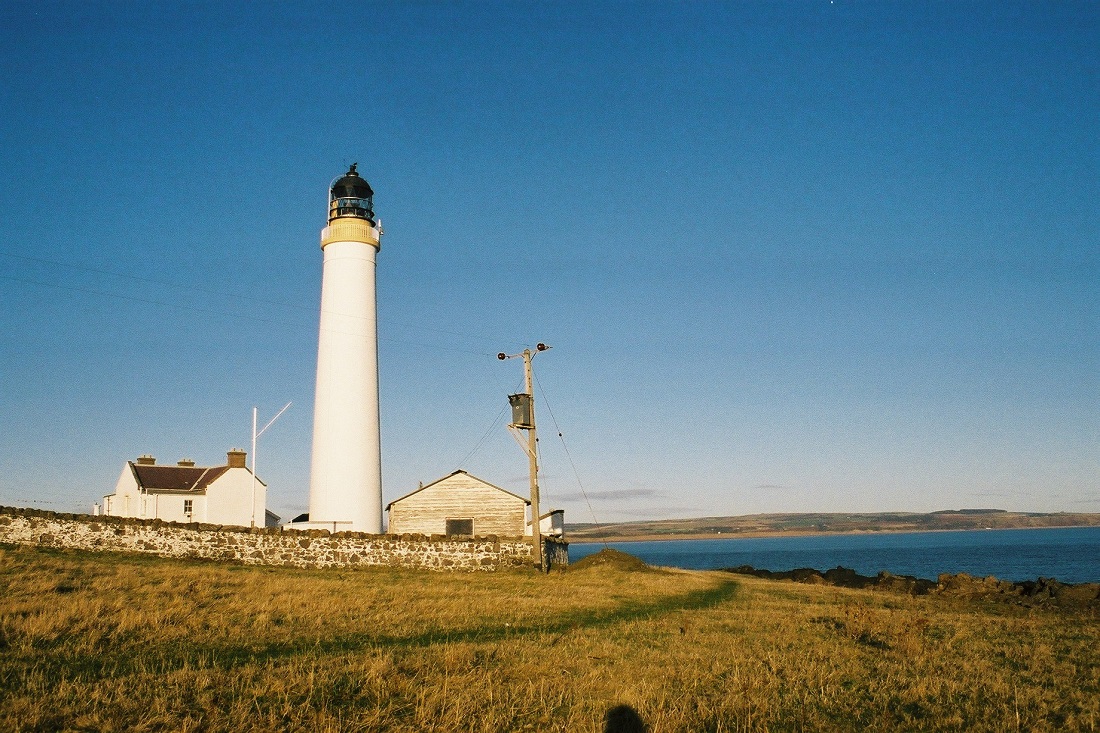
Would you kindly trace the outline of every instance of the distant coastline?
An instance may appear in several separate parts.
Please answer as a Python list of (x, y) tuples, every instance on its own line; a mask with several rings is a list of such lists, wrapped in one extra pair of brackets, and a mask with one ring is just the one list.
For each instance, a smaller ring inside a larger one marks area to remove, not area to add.
[(566, 537), (572, 543), (601, 542), (647, 542), (651, 541), (818, 536), (978, 530), (989, 529), (1015, 529), (1064, 528), (1100, 526), (1100, 513), (1021, 513), (990, 509), (941, 511), (929, 513), (843, 513), (771, 514), (672, 520), (656, 520), (595, 525), (582, 523), (566, 525)]
[[(791, 534), (764, 538), (735, 537), (627, 542), (608, 541), (605, 546), (630, 554), (651, 565), (689, 570), (715, 570), (752, 567), (755, 571), (804, 573), (809, 570), (823, 574), (829, 569), (846, 568), (862, 576), (875, 577), (881, 572), (933, 581), (943, 575), (961, 574), (1019, 582), (1044, 578), (1072, 584), (1089, 583), (1100, 584), (1100, 525), (1055, 528), (1047, 526), (992, 529), (866, 532), (859, 533)], [(604, 541), (585, 543), (571, 542), (571, 562), (577, 562), (605, 548)]]

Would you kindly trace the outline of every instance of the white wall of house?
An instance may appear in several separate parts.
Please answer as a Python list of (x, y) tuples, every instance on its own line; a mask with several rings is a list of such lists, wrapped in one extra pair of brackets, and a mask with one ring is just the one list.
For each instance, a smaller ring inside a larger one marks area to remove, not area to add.
[(124, 465), (113, 494), (104, 497), (104, 514), (113, 516), (132, 517), (142, 516), (143, 508), (141, 504), (141, 492), (129, 463)]
[[(206, 488), (206, 500), (205, 519), (195, 521), (224, 525), (250, 526), (253, 520), (253, 480), (251, 472), (243, 468), (231, 468)], [(262, 481), (255, 481), (255, 526), (265, 527), (266, 487)]]
[[(126, 464), (123, 468), (113, 494), (104, 497), (103, 511), (104, 515), (152, 519), (183, 523), (203, 523), (240, 526), (251, 526), (253, 514), (253, 474), (245, 468), (230, 468), (201, 492), (142, 490), (130, 465)], [(266, 523), (266, 485), (261, 481), (255, 481), (255, 523), (262, 528)]]
[[(158, 518), (166, 521), (186, 523), (191, 522), (205, 522), (207, 498), (200, 494), (195, 495), (182, 493), (150, 492), (145, 495), (145, 513), (139, 516), (146, 518)], [(191, 502), (189, 512), (187, 501)]]

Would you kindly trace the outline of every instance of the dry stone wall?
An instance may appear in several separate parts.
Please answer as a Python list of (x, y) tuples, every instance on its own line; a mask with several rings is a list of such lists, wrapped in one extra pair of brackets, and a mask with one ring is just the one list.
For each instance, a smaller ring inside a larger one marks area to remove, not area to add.
[[(548, 572), (552, 569), (563, 569), (569, 565), (568, 548), (568, 543), (560, 538), (550, 537), (544, 537), (543, 552), (543, 570)], [(526, 544), (531, 547), (529, 540)]]
[[(348, 532), (332, 534), (326, 530), (255, 529), (73, 514), (62, 514), (38, 510), (0, 507), (0, 543), (95, 551), (147, 553), (165, 557), (196, 558), (260, 565), (275, 565), (316, 568), (334, 567), (379, 566), (440, 570), (493, 571), (501, 568), (528, 566), (532, 561), (532, 547), (528, 539), (495, 537), (463, 538), (415, 535), (376, 535)], [(552, 557), (553, 568), (568, 565), (567, 543), (547, 537), (545, 555)]]

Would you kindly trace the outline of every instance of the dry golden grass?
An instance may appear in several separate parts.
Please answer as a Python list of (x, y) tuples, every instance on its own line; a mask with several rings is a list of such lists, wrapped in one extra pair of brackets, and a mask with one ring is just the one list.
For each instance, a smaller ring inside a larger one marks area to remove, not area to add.
[(699, 572), (642, 572), (606, 565), (542, 577), (531, 572), (436, 574), (381, 570), (315, 571), (244, 567), (140, 557), (9, 549), (0, 551), (0, 727), (6, 730), (201, 731), (291, 730), (480, 731), (601, 731), (606, 712), (620, 703), (633, 707), (651, 731), (1096, 730), (1100, 717), (1100, 623), (1094, 616), (778, 582)]

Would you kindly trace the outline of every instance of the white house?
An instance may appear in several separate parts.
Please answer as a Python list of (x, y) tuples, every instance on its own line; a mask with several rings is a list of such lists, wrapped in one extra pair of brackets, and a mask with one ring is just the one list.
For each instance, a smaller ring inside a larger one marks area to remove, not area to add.
[[(458, 470), (449, 475), (423, 486), (387, 505), (389, 534), (457, 535), (517, 537), (531, 535), (530, 508), (529, 500), (485, 481), (462, 470)], [(544, 534), (561, 535), (563, 511), (556, 510), (542, 516), (540, 525)]]
[(245, 526), (278, 526), (279, 517), (266, 510), (266, 484), (254, 476), (246, 466), (246, 453), (236, 448), (227, 452), (227, 464), (219, 466), (200, 467), (187, 458), (174, 465), (157, 465), (154, 457), (145, 455), (124, 465), (113, 494), (103, 497), (103, 514), (113, 516), (158, 519), (174, 522)]

